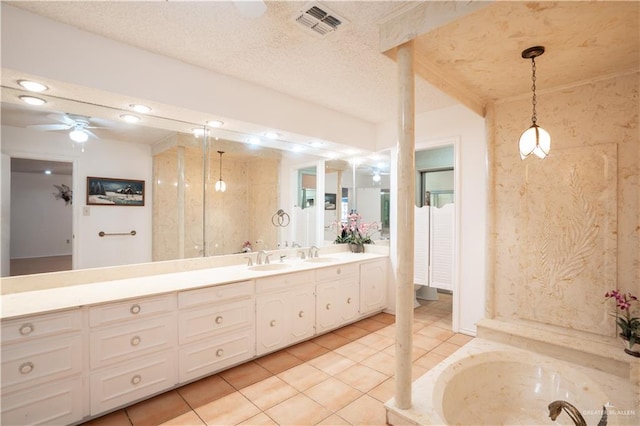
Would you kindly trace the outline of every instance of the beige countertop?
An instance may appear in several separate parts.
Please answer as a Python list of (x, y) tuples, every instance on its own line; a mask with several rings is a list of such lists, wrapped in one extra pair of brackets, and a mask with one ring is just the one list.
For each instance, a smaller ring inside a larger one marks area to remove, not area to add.
[[(216, 267), (180, 272), (159, 274), (97, 282), (8, 294), (0, 296), (1, 319), (5, 319), (73, 308), (90, 305), (187, 290), (208, 286), (225, 284), (290, 273), (388, 257), (388, 254), (336, 252), (334, 253), (321, 254), (320, 258), (327, 258), (327, 262), (321, 262), (296, 259), (285, 259), (283, 264), (288, 265), (281, 269), (261, 270), (252, 270), (246, 264)], [(279, 264), (278, 259), (271, 259), (272, 264)]]

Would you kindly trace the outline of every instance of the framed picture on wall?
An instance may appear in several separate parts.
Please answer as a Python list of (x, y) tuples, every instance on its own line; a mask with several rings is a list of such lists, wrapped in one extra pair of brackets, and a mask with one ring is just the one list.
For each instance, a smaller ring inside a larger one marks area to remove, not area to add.
[(325, 205), (325, 210), (336, 210), (336, 194), (325, 194), (325, 200), (324, 207)]
[(93, 205), (116, 206), (145, 206), (145, 181), (140, 180), (122, 179), (99, 177), (87, 177), (87, 194), (86, 205)]

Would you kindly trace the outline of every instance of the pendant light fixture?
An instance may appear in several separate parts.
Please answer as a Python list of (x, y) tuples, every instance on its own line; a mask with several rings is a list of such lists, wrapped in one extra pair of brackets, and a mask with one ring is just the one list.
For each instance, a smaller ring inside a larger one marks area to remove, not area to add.
[(215, 187), (215, 191), (218, 192), (225, 192), (226, 190), (226, 184), (222, 179), (222, 156), (224, 153), (224, 151), (216, 151), (219, 153), (220, 157), (220, 169), (219, 180), (216, 182)]
[(519, 145), (520, 155), (523, 160), (532, 153), (541, 158), (545, 158), (548, 154), (550, 150), (550, 137), (549, 133), (537, 125), (536, 102), (536, 68), (535, 59), (546, 51), (543, 46), (535, 46), (524, 50), (522, 53), (522, 58), (527, 59), (531, 59), (532, 65), (532, 90), (533, 94), (532, 101), (532, 125), (520, 136)]

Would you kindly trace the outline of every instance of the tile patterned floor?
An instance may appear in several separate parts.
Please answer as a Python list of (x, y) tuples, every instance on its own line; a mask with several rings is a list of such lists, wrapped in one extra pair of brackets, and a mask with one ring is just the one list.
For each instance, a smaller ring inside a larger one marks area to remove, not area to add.
[[(348, 326), (200, 380), (123, 409), (85, 423), (92, 426), (225, 425), (386, 425), (383, 403), (394, 394), (394, 356), (395, 316), (382, 313)], [(451, 295), (441, 294), (438, 301), (420, 301), (423, 305), (414, 311), (413, 343), (413, 378), (419, 377), (472, 338), (468, 336), (451, 332)]]

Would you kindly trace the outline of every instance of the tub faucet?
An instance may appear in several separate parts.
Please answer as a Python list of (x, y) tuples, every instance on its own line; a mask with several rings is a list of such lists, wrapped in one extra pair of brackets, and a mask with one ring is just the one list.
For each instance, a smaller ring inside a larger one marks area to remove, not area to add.
[(308, 257), (311, 258), (318, 257), (319, 251), (319, 250), (317, 246), (314, 245), (310, 247), (308, 253)]
[[(586, 422), (584, 418), (576, 407), (569, 403), (565, 401), (557, 400), (550, 403), (548, 407), (549, 411), (549, 416), (553, 422), (559, 416), (563, 410), (567, 413), (572, 420), (576, 426), (587, 426)], [(597, 426), (606, 426), (607, 422), (607, 411), (605, 406), (603, 406), (603, 412), (602, 417), (599, 422)]]

